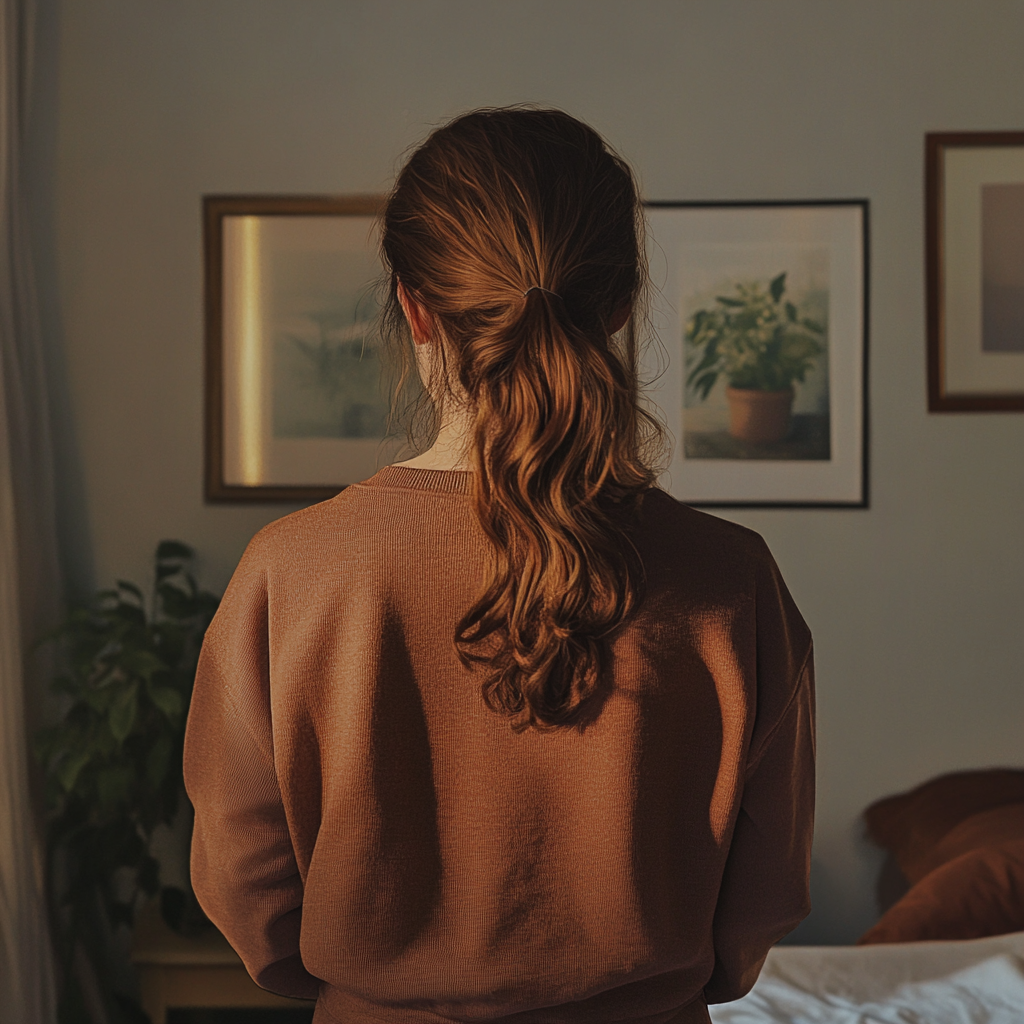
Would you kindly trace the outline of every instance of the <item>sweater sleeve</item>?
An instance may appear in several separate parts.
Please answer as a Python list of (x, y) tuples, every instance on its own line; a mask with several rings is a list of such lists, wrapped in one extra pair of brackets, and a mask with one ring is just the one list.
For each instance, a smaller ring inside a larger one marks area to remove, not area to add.
[(758, 627), (758, 712), (746, 768), (743, 795), (725, 867), (713, 923), (715, 966), (704, 993), (708, 1004), (740, 999), (754, 985), (770, 947), (792, 930), (810, 912), (809, 877), (813, 821), (815, 765), (815, 713), (813, 654), (810, 636), (772, 561), (770, 587), (759, 592)]
[(249, 547), (230, 583), (203, 643), (187, 723), (184, 753), (185, 786), (195, 810), (191, 855), (191, 880), (200, 905), (238, 953), (252, 978), (263, 988), (287, 996), (315, 999), (320, 982), (304, 969), (299, 948), (303, 890), (275, 772), (270, 706), (266, 576)]

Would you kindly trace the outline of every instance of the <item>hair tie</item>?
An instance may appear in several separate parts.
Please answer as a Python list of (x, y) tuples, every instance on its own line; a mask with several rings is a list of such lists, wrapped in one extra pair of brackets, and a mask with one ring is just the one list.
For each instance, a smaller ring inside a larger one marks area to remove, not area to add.
[(560, 299), (562, 298), (559, 294), (555, 292), (540, 286), (531, 286), (522, 293), (524, 299), (530, 292), (535, 290), (547, 293)]

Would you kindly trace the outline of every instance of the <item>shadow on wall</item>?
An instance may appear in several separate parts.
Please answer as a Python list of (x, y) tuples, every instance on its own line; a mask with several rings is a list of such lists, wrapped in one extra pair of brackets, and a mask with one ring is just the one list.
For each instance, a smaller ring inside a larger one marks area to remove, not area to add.
[[(885, 860), (885, 854), (870, 844), (858, 833), (855, 841), (858, 858), (850, 863), (847, 873), (836, 872), (833, 859), (831, 867), (817, 857), (812, 857), (810, 877), (812, 912), (796, 929), (781, 941), (779, 945), (852, 945), (879, 917), (879, 909), (873, 902), (852, 904), (850, 900), (851, 893), (869, 892), (873, 894), (878, 890), (878, 880), (883, 869)], [(860, 876), (856, 886), (851, 886), (849, 876), (852, 871)]]
[[(77, 434), (58, 284), (55, 171), (57, 156), (60, 31), (60, 5), (54, 0), (39, 0), (36, 6), (34, 63), (31, 90), (32, 107), (25, 147), (25, 187), (32, 244), (40, 325), (46, 368), (55, 491), (59, 554), (67, 598), (84, 601), (96, 586), (85, 476), (85, 463)], [(46, 705), (46, 715), (56, 714), (56, 704)]]

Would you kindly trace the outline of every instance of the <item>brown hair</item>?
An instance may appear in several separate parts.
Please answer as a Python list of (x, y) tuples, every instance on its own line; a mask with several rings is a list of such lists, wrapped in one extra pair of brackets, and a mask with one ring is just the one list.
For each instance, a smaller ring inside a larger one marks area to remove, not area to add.
[[(472, 423), (473, 505), (495, 555), (489, 586), (457, 625), (454, 642), (462, 664), (480, 663), (488, 667), (482, 695), (492, 710), (511, 716), (515, 730), (579, 724), (606, 674), (609, 636), (635, 614), (643, 597), (643, 567), (628, 533), (644, 491), (654, 485), (657, 474), (647, 454), (663, 447), (663, 428), (641, 407), (637, 373), (637, 323), (647, 287), (642, 210), (632, 172), (593, 129), (559, 110), (516, 107), (473, 111), (434, 131), (402, 168), (384, 211), (381, 249), (391, 280), (384, 316), (386, 334), (404, 358), (396, 396), (409, 376), (409, 330), (398, 300), (398, 283), (429, 313), (440, 358), (440, 380), (428, 382), (430, 393), (454, 400), (453, 378), (461, 385)], [(626, 328), (611, 339), (608, 327), (628, 306), (633, 308)]]

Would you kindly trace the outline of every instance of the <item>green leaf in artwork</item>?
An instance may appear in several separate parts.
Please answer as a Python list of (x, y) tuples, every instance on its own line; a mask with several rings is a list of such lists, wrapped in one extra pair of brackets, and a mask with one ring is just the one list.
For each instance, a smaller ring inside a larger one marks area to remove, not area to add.
[(705, 321), (708, 317), (708, 312), (705, 310), (698, 310), (693, 316), (687, 334), (688, 340), (693, 341), (701, 334)]
[(782, 271), (763, 283), (759, 281), (735, 281), (735, 294), (717, 296), (713, 307), (693, 311), (687, 322), (686, 388), (701, 401), (706, 400), (715, 386), (718, 374), (723, 374), (733, 388), (763, 391), (781, 391), (804, 379), (809, 369), (826, 349), (827, 328), (822, 324), (803, 318), (801, 304), (784, 300), (788, 272)]
[(693, 384), (693, 390), (700, 394), (701, 400), (705, 400), (717, 381), (718, 375), (718, 371), (709, 371), (696, 379)]
[(137, 684), (133, 683), (115, 697), (111, 705), (108, 718), (110, 730), (117, 743), (122, 743), (131, 732), (135, 723), (138, 707)]

